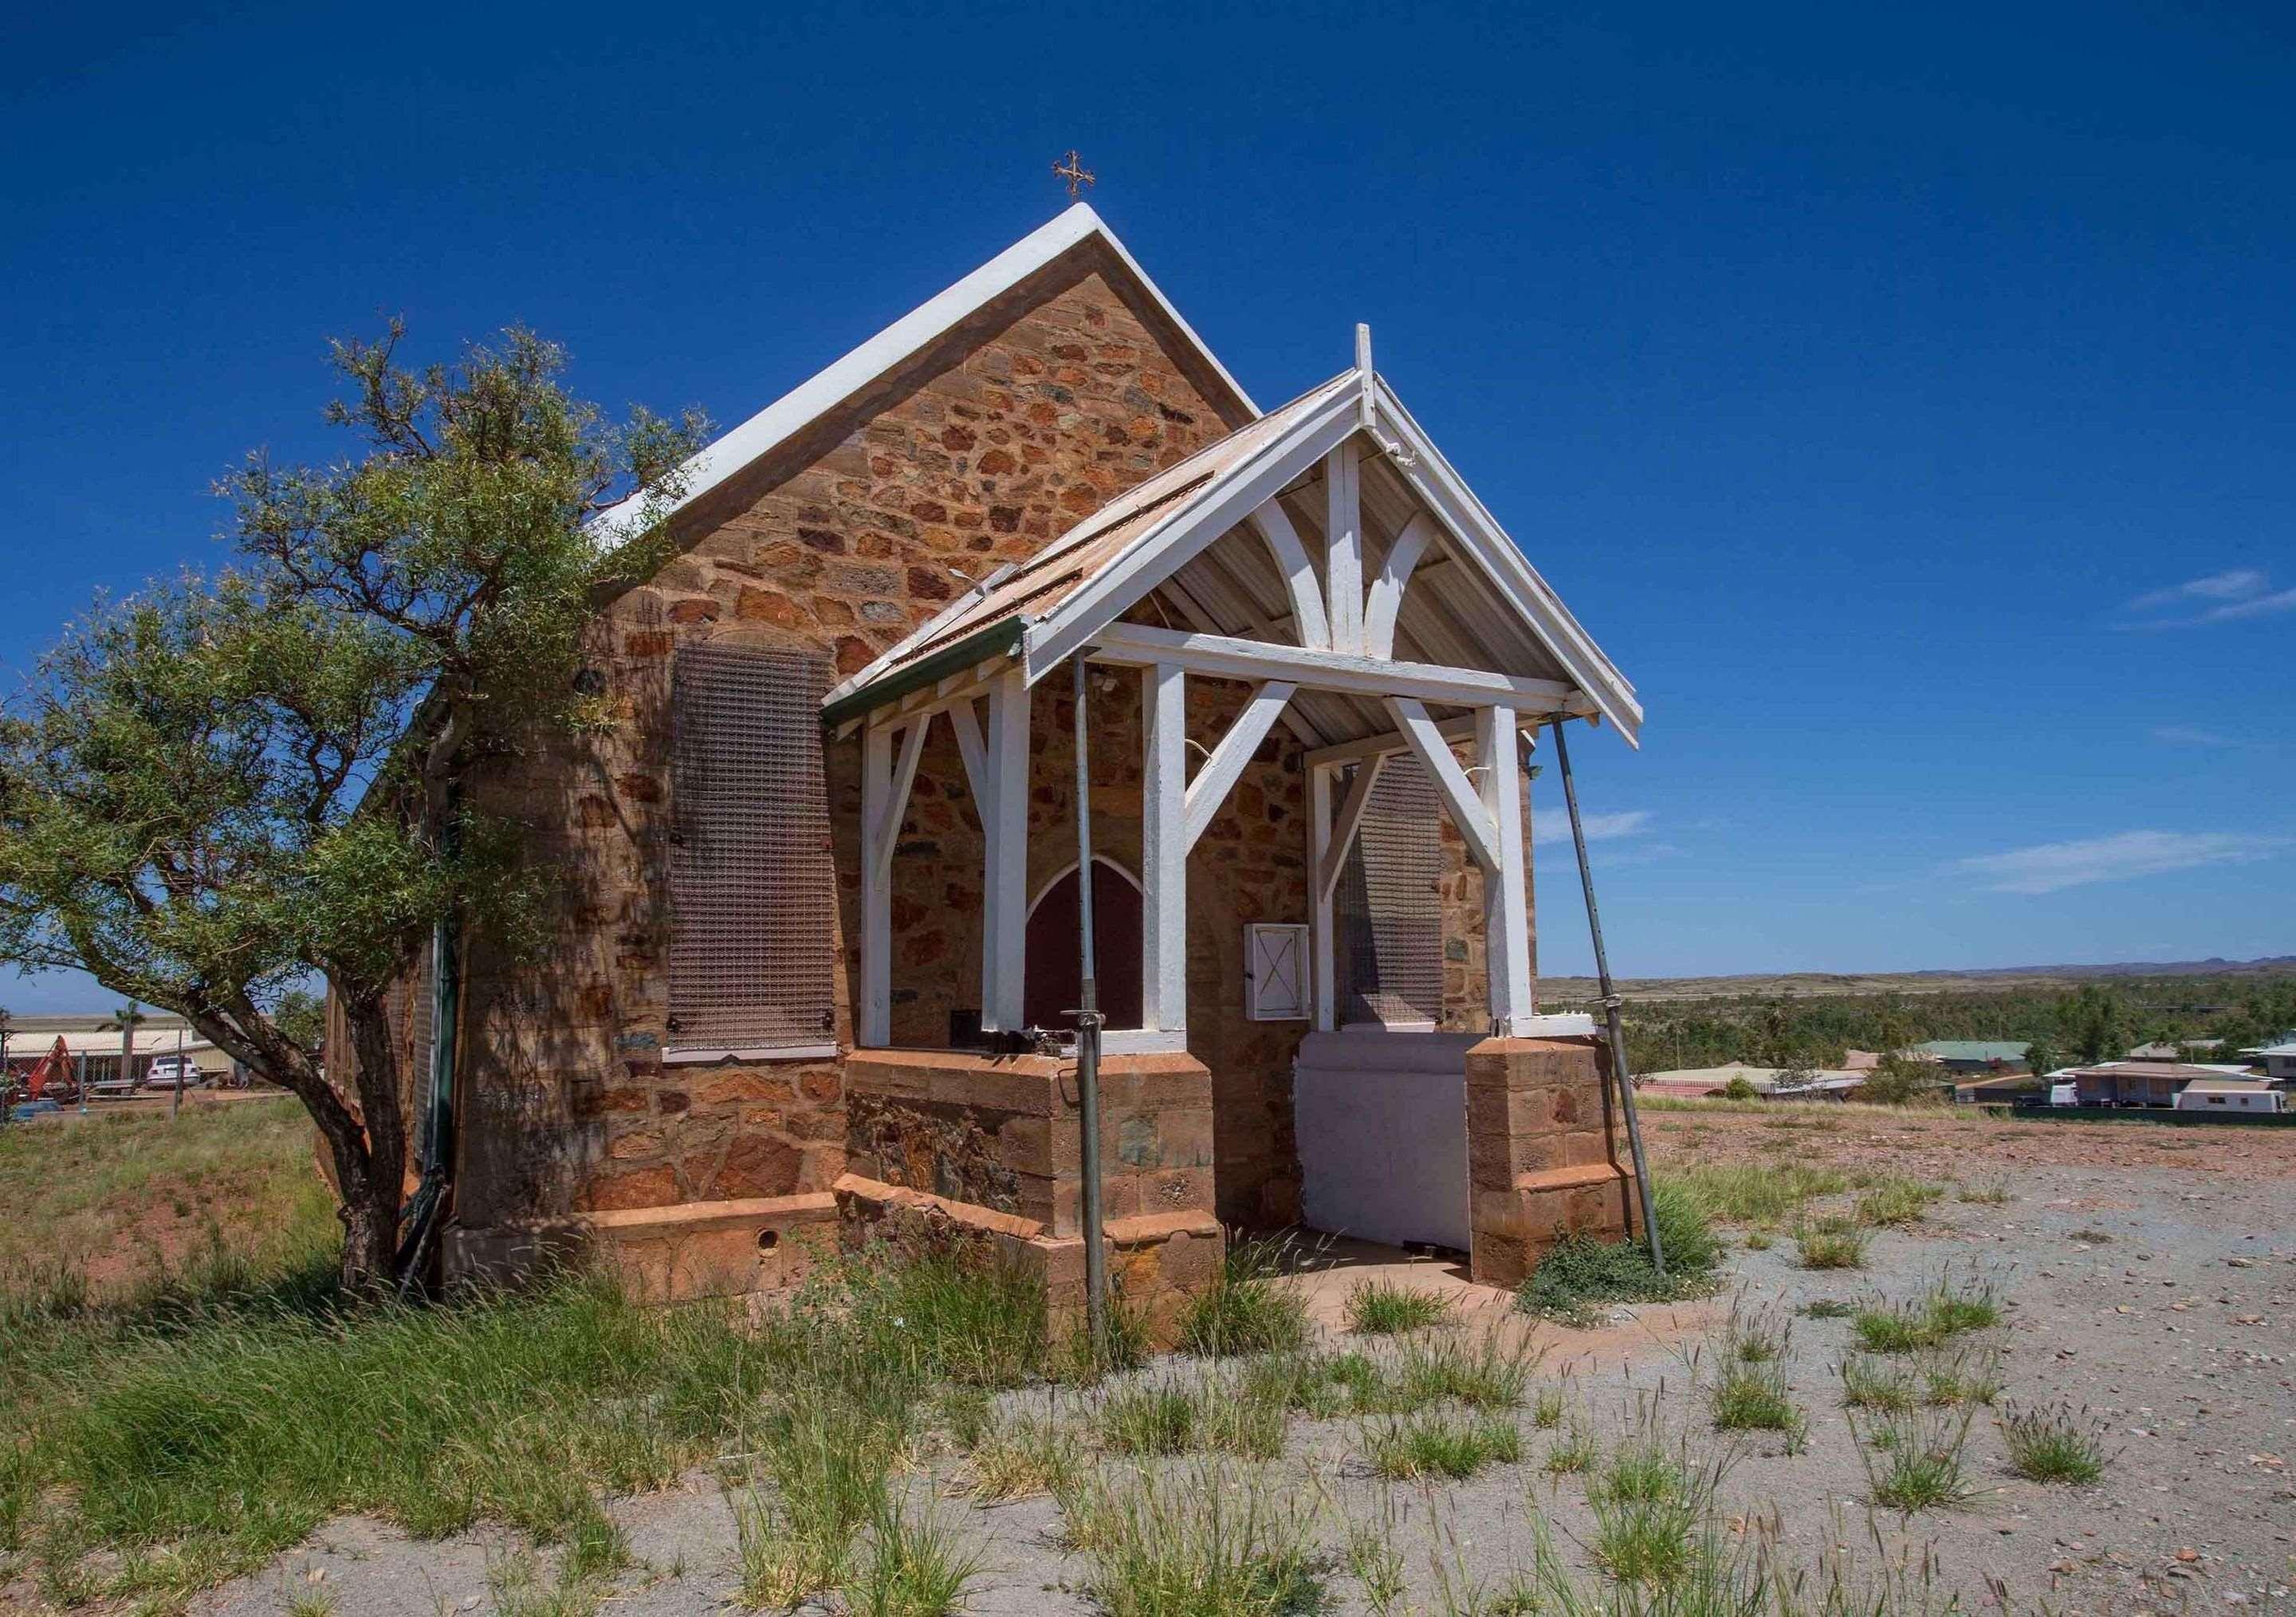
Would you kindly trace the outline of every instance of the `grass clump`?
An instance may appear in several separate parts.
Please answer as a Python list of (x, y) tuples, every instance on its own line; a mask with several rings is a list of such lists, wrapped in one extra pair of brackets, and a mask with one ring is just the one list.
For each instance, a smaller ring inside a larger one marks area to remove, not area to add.
[(1553, 1477), (1589, 1473), (1601, 1458), (1600, 1448), (1593, 1435), (1582, 1427), (1574, 1425), (1548, 1449), (1543, 1462), (1544, 1467)]
[(1863, 1346), (1874, 1352), (1908, 1353), (1932, 1348), (1954, 1335), (1996, 1326), (2002, 1317), (1999, 1302), (1989, 1288), (1959, 1289), (1947, 1278), (1921, 1298), (1903, 1304), (1878, 1303), (1860, 1309), (1852, 1317), (1852, 1327)]
[(1977, 1491), (1967, 1477), (1964, 1455), (1971, 1424), (1969, 1410), (1933, 1411), (1888, 1419), (1872, 1431), (1858, 1434), (1872, 1502), (1906, 1514), (1962, 1504)]
[(1320, 1419), (1348, 1412), (1377, 1408), (1383, 1400), (1386, 1379), (1379, 1367), (1363, 1354), (1294, 1351), (1258, 1356), (1244, 1366), (1237, 1385), (1238, 1398), (1246, 1402)]
[(1948, 1407), (1964, 1404), (1992, 1405), (2002, 1391), (1999, 1349), (1939, 1354), (1922, 1367), (1923, 1401), (1932, 1407)]
[(1796, 1227), (1797, 1264), (1807, 1270), (1831, 1270), (1863, 1268), (1869, 1242), (1866, 1232), (1854, 1228), (1826, 1228), (1822, 1222)]
[(964, 1547), (946, 1522), (929, 1507), (913, 1514), (897, 1504), (881, 1507), (873, 1519), (868, 1553), (854, 1580), (844, 1590), (847, 1606), (860, 1617), (939, 1617), (955, 1609), (983, 1564), (980, 1549)]
[(1181, 1321), (1180, 1342), (1189, 1351), (1213, 1356), (1237, 1356), (1299, 1349), (1307, 1341), (1308, 1326), (1304, 1300), (1281, 1272), (1282, 1252), (1277, 1244), (1238, 1240), (1232, 1241), (1216, 1282), (1191, 1301)]
[(1790, 1348), (1790, 1330), (1764, 1317), (1750, 1317), (1735, 1309), (1715, 1345), (1715, 1358), (1719, 1368), (1708, 1393), (1713, 1424), (1719, 1431), (1770, 1431), (1786, 1434), (1790, 1452), (1800, 1449), (1808, 1424), (1791, 1399), (1783, 1364)]
[(1179, 1454), (1193, 1446), (1201, 1408), (1193, 1392), (1171, 1383), (1159, 1387), (1129, 1391), (1109, 1398), (1099, 1409), (1097, 1429), (1102, 1446), (1114, 1452), (1146, 1456)]
[(1654, 1431), (1644, 1431), (1614, 1453), (1587, 1491), (1595, 1523), (1590, 1545), (1596, 1561), (1610, 1576), (1621, 1584), (1667, 1588), (1683, 1580), (1698, 1561), (1696, 1533), (1719, 1478), (1718, 1467), (1693, 1467), (1685, 1455), (1668, 1446)]
[(1919, 1401), (1915, 1378), (1908, 1370), (1888, 1361), (1855, 1354), (1844, 1359), (1839, 1367), (1843, 1388), (1843, 1403), (1849, 1408), (1890, 1415), (1910, 1414)]
[(1405, 1343), (1392, 1371), (1360, 1401), (1388, 1413), (1408, 1413), (1447, 1399), (1484, 1411), (1518, 1408), (1523, 1402), (1541, 1352), (1525, 1339), (1496, 1324), (1471, 1335), (1462, 1334)]
[(1079, 1474), (1083, 1462), (1077, 1440), (1067, 1427), (1050, 1421), (1024, 1418), (1002, 1430), (991, 1430), (969, 1453), (958, 1490), (982, 1503), (994, 1503), (1063, 1490)]
[(1457, 1480), (1472, 1477), (1494, 1463), (1513, 1463), (1521, 1457), (1521, 1435), (1512, 1420), (1490, 1416), (1468, 1416), (1428, 1412), (1384, 1424), (1365, 1433), (1366, 1456), (1375, 1474), (1390, 1481), (1432, 1477)]
[(1574, 1235), (1565, 1237), (1548, 1251), (1518, 1293), (1518, 1306), (1526, 1311), (1582, 1326), (1595, 1322), (1603, 1304), (1669, 1301), (1709, 1293), (1723, 1252), (1701, 1198), (1670, 1178), (1652, 1186), (1656, 1221), (1669, 1270), (1661, 1276), (1652, 1265), (1646, 1246), (1636, 1240), (1605, 1243)]
[(1925, 1220), (1928, 1208), (1944, 1194), (1944, 1186), (1904, 1178), (1888, 1179), (1857, 1200), (1854, 1217), (1859, 1224), (1871, 1227), (1910, 1227)]
[(1964, 1185), (1956, 1191), (1956, 1200), (1963, 1203), (1996, 1205), (2007, 1204), (2014, 1199), (2004, 1184), (1996, 1182), (1986, 1185), (1974, 1186)]
[(1452, 1301), (1427, 1290), (1405, 1287), (1388, 1281), (1365, 1281), (1352, 1288), (1345, 1302), (1349, 1330), (1359, 1335), (1404, 1334), (1441, 1323), (1451, 1316)]
[(2086, 1409), (2078, 1413), (2067, 1403), (2010, 1408), (2000, 1421), (2013, 1471), (2023, 1478), (2046, 1484), (2086, 1485), (2099, 1481), (2109, 1459), (2102, 1443), (2102, 1424), (2087, 1418)]
[[(1710, 1219), (1729, 1223), (1775, 1225), (1796, 1217), (1809, 1200), (1846, 1190), (1849, 1181), (1836, 1170), (1792, 1163), (1691, 1166), (1676, 1171), (1655, 1188), (1674, 1186)], [(1665, 1243), (1670, 1268), (1675, 1261), (1673, 1243)], [(1661, 1238), (1668, 1235), (1661, 1212)]]
[(1090, 1589), (1111, 1617), (1268, 1617), (1312, 1609), (1320, 1599), (1312, 1518), (1261, 1474), (1207, 1464), (1187, 1473), (1136, 1478), (1121, 1484), (1090, 1478), (1062, 1498), (1070, 1541), (1091, 1563)]
[(1846, 1301), (1833, 1299), (1816, 1299), (1803, 1305), (1800, 1311), (1804, 1317), (1815, 1319), (1845, 1318), (1852, 1317), (1857, 1311), (1855, 1306)]

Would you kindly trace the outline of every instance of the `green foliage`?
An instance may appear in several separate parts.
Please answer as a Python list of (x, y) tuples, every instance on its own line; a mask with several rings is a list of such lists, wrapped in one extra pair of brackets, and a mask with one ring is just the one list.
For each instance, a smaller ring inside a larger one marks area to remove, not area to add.
[(1603, 1243), (1578, 1236), (1566, 1236), (1548, 1251), (1518, 1292), (1518, 1306), (1526, 1311), (1568, 1321), (1587, 1322), (1603, 1303), (1674, 1301), (1710, 1293), (1723, 1249), (1697, 1199), (1672, 1180), (1660, 1180), (1653, 1185), (1653, 1202), (1668, 1272), (1661, 1276), (1652, 1265), (1647, 1248), (1638, 1241)]
[(1961, 1409), (1891, 1416), (1872, 1430), (1856, 1429), (1873, 1502), (1906, 1514), (1963, 1503), (1977, 1491), (1967, 1477), (1964, 1456), (1972, 1421), (1970, 1410)]
[(1762, 1091), (1749, 1079), (1743, 1073), (1734, 1076), (1723, 1088), (1721, 1094), (1726, 1098), (1735, 1100), (1754, 1100), (1761, 1098)]
[[(301, 1096), (328, 1143), (348, 1203), (343, 1277), (356, 1287), (388, 1281), (404, 1161), (397, 1063), (383, 1022), (383, 995), (408, 972), (434, 923), (456, 917), (506, 940), (542, 935), (529, 922), (549, 883), (519, 858), (516, 829), (456, 806), (471, 775), (589, 718), (572, 675), (598, 592), (644, 575), (659, 558), (659, 522), (636, 521), (621, 546), (601, 546), (585, 525), (627, 493), (668, 481), (702, 431), (698, 417), (673, 425), (642, 412), (618, 427), (564, 391), (562, 351), (520, 330), (452, 366), (402, 367), (396, 326), (381, 342), (337, 344), (334, 365), (350, 394), (328, 413), (359, 440), (359, 453), (323, 468), (278, 467), (258, 453), (220, 485), (234, 507), (237, 566), (98, 603), (41, 661), (22, 703), (0, 723), (0, 960), (29, 968), (79, 967), (115, 990), (177, 1012), (256, 1072)], [(323, 973), (340, 993), (358, 1047), (359, 1118), (323, 1077), (308, 989)]]
[(1864, 1266), (1869, 1237), (1857, 1227), (1837, 1227), (1833, 1220), (1819, 1220), (1796, 1228), (1797, 1260), (1802, 1268), (1816, 1270), (1858, 1268)]

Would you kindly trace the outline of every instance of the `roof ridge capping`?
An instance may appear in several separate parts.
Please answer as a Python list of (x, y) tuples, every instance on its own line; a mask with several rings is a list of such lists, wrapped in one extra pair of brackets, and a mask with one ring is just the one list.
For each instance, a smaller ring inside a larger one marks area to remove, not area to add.
[(607, 548), (692, 505), (884, 374), (916, 356), (975, 313), (1080, 244), (1095, 238), (1116, 257), (1182, 338), (1254, 419), (1262, 412), (1093, 208), (1080, 201), (697, 451), (681, 468), (682, 489), (674, 500), (663, 501), (652, 490), (639, 490), (594, 517), (588, 528)]

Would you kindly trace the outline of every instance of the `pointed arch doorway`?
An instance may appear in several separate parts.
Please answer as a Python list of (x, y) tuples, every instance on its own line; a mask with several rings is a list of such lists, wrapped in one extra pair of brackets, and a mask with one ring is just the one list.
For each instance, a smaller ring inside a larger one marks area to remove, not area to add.
[[(1053, 1029), (1069, 1029), (1081, 993), (1080, 913), (1078, 870), (1072, 866), (1040, 890), (1027, 915), (1023, 1017), (1028, 1025)], [(1096, 990), (1108, 1030), (1140, 1029), (1143, 1019), (1143, 901), (1137, 877), (1113, 860), (1095, 855), (1093, 882)]]

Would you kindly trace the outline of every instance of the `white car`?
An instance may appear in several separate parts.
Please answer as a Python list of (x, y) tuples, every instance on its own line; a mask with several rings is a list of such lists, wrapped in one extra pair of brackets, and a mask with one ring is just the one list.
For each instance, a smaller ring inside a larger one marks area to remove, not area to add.
[(201, 1088), (205, 1079), (195, 1061), (189, 1057), (162, 1056), (152, 1061), (145, 1073), (144, 1086), (146, 1090), (170, 1091), (177, 1087), (179, 1071), (183, 1088)]

